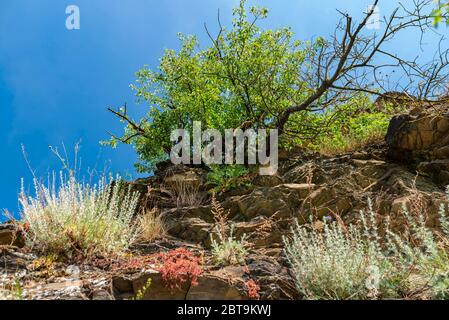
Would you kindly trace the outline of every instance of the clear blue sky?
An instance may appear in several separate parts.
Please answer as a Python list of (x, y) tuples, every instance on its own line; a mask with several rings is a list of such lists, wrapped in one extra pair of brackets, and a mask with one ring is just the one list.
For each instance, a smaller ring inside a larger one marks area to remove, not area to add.
[[(224, 23), (229, 23), (232, 7), (238, 4), (238, 0), (106, 0), (0, 0), (0, 152), (1, 156), (0, 175), (0, 208), (6, 208), (13, 212), (18, 212), (17, 194), (22, 176), (27, 187), (31, 182), (31, 177), (22, 156), (20, 146), (24, 143), (33, 167), (40, 176), (52, 169), (59, 170), (58, 163), (49, 151), (48, 145), (57, 145), (63, 142), (69, 147), (81, 138), (84, 169), (94, 165), (101, 149), (99, 141), (108, 137), (106, 131), (121, 133), (122, 125), (106, 111), (106, 107), (119, 105), (126, 101), (133, 115), (145, 113), (145, 106), (136, 104), (129, 86), (135, 79), (134, 73), (145, 64), (156, 66), (164, 48), (174, 48), (178, 46), (176, 32), (197, 34), (204, 43), (208, 43), (203, 28), (204, 21), (214, 30), (218, 7)], [(304, 39), (332, 33), (337, 17), (336, 8), (356, 14), (365, 9), (371, 1), (357, 0), (275, 0), (269, 1), (249, 1), (270, 8), (270, 17), (263, 25), (270, 28), (290, 25), (298, 38)], [(136, 158), (131, 147), (122, 146), (115, 150), (103, 148), (100, 155), (100, 168), (106, 160), (111, 170), (115, 172), (135, 174), (132, 168)], [(68, 31), (65, 27), (65, 8), (71, 4), (78, 5), (81, 11), (81, 30)], [(412, 33), (399, 39), (396, 45), (400, 52), (412, 54), (417, 54), (416, 35)], [(389, 12), (398, 2), (391, 0), (383, 0), (380, 7), (383, 15)], [(429, 46), (436, 45), (430, 41)]]

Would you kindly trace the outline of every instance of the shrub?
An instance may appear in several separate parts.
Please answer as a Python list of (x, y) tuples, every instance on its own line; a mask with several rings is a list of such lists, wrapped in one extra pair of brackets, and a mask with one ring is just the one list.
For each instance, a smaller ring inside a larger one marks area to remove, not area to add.
[(391, 105), (385, 105), (384, 110), (380, 111), (375, 109), (372, 102), (367, 96), (361, 95), (350, 104), (344, 104), (337, 107), (336, 109), (320, 115), (315, 116), (323, 118), (322, 122), (328, 122), (329, 124), (325, 130), (326, 134), (319, 135), (314, 143), (309, 147), (323, 154), (327, 154), (331, 155), (353, 151), (366, 145), (374, 142), (383, 141), (387, 131), (394, 110)]
[(245, 259), (248, 253), (246, 248), (245, 241), (246, 235), (243, 235), (240, 240), (235, 239), (233, 234), (234, 232), (234, 226), (230, 226), (229, 236), (228, 233), (228, 224), (227, 219), (228, 215), (221, 206), (216, 200), (214, 195), (212, 198), (212, 206), (211, 211), (214, 217), (216, 223), (215, 230), (218, 239), (217, 241), (211, 233), (212, 256), (214, 263), (221, 265), (232, 265), (243, 264), (245, 263)]
[(181, 288), (183, 284), (190, 282), (190, 285), (194, 286), (198, 284), (198, 277), (202, 275), (203, 271), (201, 265), (201, 259), (197, 257), (190, 251), (184, 248), (178, 248), (165, 253), (160, 253), (159, 258), (160, 265), (159, 270), (167, 286), (172, 290)]
[[(417, 280), (424, 284), (426, 291), (430, 291), (431, 297), (435, 299), (449, 299), (449, 223), (446, 211), (446, 205), (442, 204), (439, 210), (439, 220), (441, 227), (441, 232), (433, 230), (426, 226), (425, 212), (419, 198), (415, 198), (408, 209), (404, 204), (403, 213), (406, 216), (407, 228), (406, 232), (400, 236), (388, 230), (387, 238), (390, 249), (401, 262), (405, 266), (412, 269), (417, 276)], [(447, 189), (447, 197), (449, 201), (449, 189)]]
[(218, 227), (215, 229), (218, 236), (218, 241), (215, 240), (212, 234), (211, 235), (212, 255), (214, 263), (221, 265), (233, 265), (244, 264), (248, 252), (246, 248), (245, 243), (246, 236), (244, 234), (240, 240), (235, 239), (233, 234), (234, 230), (234, 226), (231, 226), (230, 233), (228, 237), (222, 237), (222, 236)]
[[(365, 126), (360, 124), (359, 130), (345, 134), (340, 132), (334, 135), (322, 137), (315, 148), (318, 152), (327, 155), (332, 155), (349, 152), (362, 148), (367, 145), (378, 142), (383, 140), (386, 134), (390, 118), (380, 114), (382, 119), (371, 119), (373, 122)], [(363, 117), (365, 121), (368, 120), (375, 117)]]
[(371, 299), (380, 297), (389, 298), (397, 296), (405, 276), (402, 269), (398, 268), (382, 251), (373, 212), (371, 208), (369, 223), (362, 212), (363, 231), (352, 225), (348, 227), (336, 222), (324, 222), (323, 232), (298, 225), (292, 229), (292, 240), (284, 239), (286, 256), (292, 268), (295, 278), (298, 291), (307, 299)]
[[(137, 81), (131, 86), (139, 100), (147, 104), (149, 109), (146, 117), (132, 124), (125, 107), (114, 113), (124, 120), (123, 116), (129, 120), (123, 137), (113, 138), (110, 143), (113, 147), (120, 141), (133, 144), (140, 158), (137, 168), (142, 171), (153, 171), (155, 163), (167, 157), (171, 150), (170, 132), (182, 125), (182, 128), (190, 131), (194, 121), (201, 121), (206, 127), (221, 130), (229, 128), (238, 128), (246, 122), (262, 125), (270, 122), (293, 102), (305, 97), (309, 91), (309, 85), (301, 76), (301, 68), (307, 52), (312, 56), (315, 48), (308, 42), (295, 41), (290, 28), (280, 28), (276, 30), (261, 30), (257, 23), (267, 17), (267, 9), (254, 7), (247, 11), (245, 0), (242, 0), (235, 10), (231, 28), (222, 29), (213, 46), (201, 47), (197, 37), (180, 34), (180, 50), (166, 50), (157, 69), (143, 68), (136, 73)], [(267, 112), (267, 102), (274, 108)], [(278, 92), (276, 99), (272, 96), (272, 92)]]
[(130, 246), (137, 237), (137, 227), (132, 221), (138, 201), (138, 195), (123, 187), (119, 179), (114, 183), (111, 176), (109, 181), (103, 176), (97, 185), (91, 185), (79, 182), (72, 174), (67, 179), (60, 173), (59, 187), (56, 187), (56, 179), (54, 174), (51, 184), (47, 186), (35, 179), (34, 183), (35, 191), (35, 196), (26, 196), (23, 186), (20, 197), (21, 211), (22, 218), (28, 227), (27, 239), (29, 244), (43, 252), (70, 256), (74, 254), (85, 256), (119, 254)]
[[(429, 78), (427, 74), (444, 73), (447, 64), (440, 61), (432, 72), (429, 65), (419, 65), (414, 61), (406, 61), (387, 51), (387, 43), (392, 42), (407, 29), (415, 29), (423, 34), (430, 27), (427, 23), (417, 24), (415, 19), (425, 21), (430, 13), (421, 15), (430, 1), (415, 1), (411, 7), (399, 6), (386, 23), (385, 37), (379, 39), (371, 36), (364, 21), (369, 20), (376, 14), (374, 9), (364, 12), (362, 22), (344, 14), (329, 38), (317, 37), (308, 41), (295, 40), (291, 28), (262, 29), (259, 22), (268, 17), (268, 10), (257, 6), (247, 9), (246, 0), (239, 0), (240, 4), (234, 9), (232, 22), (225, 29), (218, 18), (219, 31), (214, 36), (206, 27), (206, 33), (210, 41), (208, 45), (201, 44), (196, 36), (179, 34), (180, 45), (178, 50), (166, 50), (157, 68), (144, 67), (136, 73), (136, 83), (131, 86), (140, 102), (144, 102), (148, 108), (147, 116), (137, 120), (131, 119), (125, 105), (117, 111), (110, 109), (126, 126), (122, 137), (113, 135), (109, 145), (115, 146), (120, 142), (133, 145), (139, 157), (138, 171), (152, 171), (160, 159), (168, 159), (172, 145), (170, 134), (175, 128), (192, 132), (194, 121), (200, 121), (206, 128), (222, 131), (229, 128), (279, 129), (282, 147), (317, 143), (316, 139), (328, 133), (327, 129), (339, 114), (337, 105), (357, 102), (359, 95), (372, 96), (384, 93), (384, 77), (371, 76), (373, 71), (389, 65), (390, 72), (399, 71), (393, 86), (399, 86), (404, 81), (409, 81), (408, 94), (414, 93), (424, 100), (436, 100), (444, 85), (437, 76)], [(446, 0), (433, 11), (437, 22), (447, 18), (448, 4)], [(417, 74), (404, 72), (404, 66), (412, 66), (422, 71)], [(379, 65), (378, 56), (393, 60)], [(327, 117), (318, 116), (330, 110), (333, 116)], [(423, 82), (429, 82), (424, 93), (420, 87)], [(350, 135), (346, 143), (354, 143), (356, 138)], [(401, 27), (388, 30), (392, 24)]]
[(137, 218), (137, 222), (139, 230), (139, 239), (150, 242), (162, 237), (166, 234), (164, 223), (160, 215), (157, 214), (157, 210), (153, 209), (154, 210), (144, 213), (146, 214), (141, 215)]
[(245, 166), (239, 165), (227, 165), (223, 166), (210, 166), (211, 171), (207, 175), (207, 185), (214, 187), (212, 188), (213, 192), (225, 191), (243, 186), (249, 187), (251, 184), (248, 178), (249, 170)]

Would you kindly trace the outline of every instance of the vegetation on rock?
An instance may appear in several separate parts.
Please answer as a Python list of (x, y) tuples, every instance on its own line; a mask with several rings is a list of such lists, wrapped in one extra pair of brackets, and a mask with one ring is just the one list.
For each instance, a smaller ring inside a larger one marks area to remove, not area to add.
[(244, 186), (250, 186), (251, 184), (248, 178), (249, 170), (245, 166), (239, 165), (229, 165), (219, 166), (215, 165), (210, 167), (211, 171), (206, 176), (207, 181), (207, 185), (213, 187), (212, 191), (217, 192), (227, 191), (233, 189)]
[[(35, 177), (33, 195), (26, 194), (24, 185), (20, 195), (22, 221), (0, 228), (0, 284), (0, 298), (42, 297), (29, 288), (37, 282), (58, 279), (56, 294), (61, 294), (58, 285), (68, 283), (68, 297), (75, 286), (80, 296), (94, 298), (98, 288), (114, 298), (139, 300), (150, 297), (186, 298), (249, 299), (449, 299), (449, 188), (445, 195), (442, 186), (449, 184), (449, 119), (447, 106), (448, 50), (427, 65), (420, 66), (386, 51), (385, 46), (405, 29), (424, 31), (447, 19), (449, 4), (438, 1), (436, 10), (430, 13), (434, 1), (416, 0), (413, 8), (393, 11), (379, 37), (363, 33), (374, 11), (369, 9), (358, 23), (345, 12), (332, 37), (304, 41), (295, 40), (290, 27), (264, 31), (258, 24), (269, 15), (266, 8), (246, 8), (246, 1), (242, 0), (233, 13), (234, 19), (228, 28), (218, 19), (219, 32), (215, 37), (205, 28), (212, 44), (202, 48), (196, 37), (180, 35), (180, 50), (166, 50), (156, 71), (146, 67), (137, 72), (137, 81), (132, 87), (140, 101), (148, 105), (148, 115), (137, 122), (130, 118), (125, 107), (111, 111), (126, 125), (123, 137), (113, 136), (109, 143), (114, 147), (119, 141), (133, 145), (139, 157), (138, 171), (154, 173), (151, 177), (130, 183), (104, 176), (95, 184), (81, 182), (65, 160), (56, 152), (68, 174), (51, 175), (47, 185)], [(170, 131), (181, 128), (191, 130), (194, 120), (221, 131), (230, 128), (279, 130), (282, 153), (277, 174), (273, 176), (257, 176), (249, 165), (171, 165), (165, 162), (171, 150)], [(394, 67), (403, 71), (401, 86), (404, 92), (388, 91), (387, 79), (373, 73)], [(78, 281), (81, 272), (103, 278)], [(377, 64), (379, 55), (394, 62)], [(27, 239), (25, 248), (17, 249), (21, 244), (22, 235)]]
[(192, 252), (185, 248), (178, 248), (165, 253), (160, 253), (159, 260), (160, 265), (159, 269), (166, 284), (171, 290), (180, 289), (185, 284), (194, 286), (198, 284), (198, 278), (202, 275), (203, 271), (201, 266), (202, 262), (200, 258), (194, 255)]
[(234, 225), (229, 226), (227, 218), (229, 215), (216, 200), (215, 194), (212, 199), (211, 211), (215, 221), (215, 238), (213, 233), (210, 236), (212, 249), (211, 251), (213, 262), (216, 264), (224, 266), (231, 265), (245, 264), (245, 259), (248, 254), (246, 240), (246, 235), (243, 235), (239, 240), (234, 238)]
[(369, 201), (369, 216), (367, 217), (361, 212), (362, 227), (354, 225), (345, 226), (341, 219), (330, 223), (325, 220), (321, 230), (304, 226), (296, 226), (292, 231), (292, 240), (285, 238), (285, 252), (295, 275), (297, 288), (305, 299), (388, 299), (404, 297), (415, 297), (438, 299), (447, 299), (449, 292), (448, 270), (449, 234), (449, 224), (446, 211), (446, 204), (440, 205), (439, 216), (442, 232), (426, 227), (427, 212), (422, 210), (424, 206), (419, 196), (413, 200), (410, 208), (404, 205), (402, 211), (407, 223), (402, 233), (392, 231), (387, 223), (384, 232), (384, 237), (380, 236), (377, 227), (379, 223)]
[(44, 253), (53, 253), (68, 256), (78, 255), (88, 257), (99, 255), (119, 254), (125, 250), (134, 242), (138, 235), (138, 231), (133, 219), (138, 202), (138, 195), (122, 185), (119, 178), (115, 180), (104, 177), (95, 185), (79, 182), (73, 174), (66, 178), (61, 172), (59, 182), (59, 187), (55, 187), (58, 182), (53, 174), (51, 185), (46, 185), (35, 179), (35, 194), (31, 196), (27, 195), (22, 187), (20, 199), (22, 220), (28, 226), (27, 239), (30, 246)]
[(139, 230), (139, 239), (145, 241), (151, 242), (157, 239), (164, 237), (166, 234), (166, 227), (164, 223), (163, 219), (156, 209), (152, 210), (138, 216), (137, 219), (137, 223)]

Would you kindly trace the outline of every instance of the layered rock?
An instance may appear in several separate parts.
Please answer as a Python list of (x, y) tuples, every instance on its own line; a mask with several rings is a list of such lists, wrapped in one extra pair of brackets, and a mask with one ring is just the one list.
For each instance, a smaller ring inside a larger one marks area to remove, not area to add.
[[(330, 157), (305, 153), (299, 149), (291, 152), (282, 151), (279, 170), (276, 176), (254, 176), (251, 185), (219, 193), (215, 196), (228, 215), (228, 224), (234, 226), (234, 237), (238, 239), (244, 236), (249, 245), (249, 255), (242, 266), (218, 266), (211, 263), (210, 240), (216, 225), (211, 209), (211, 195), (206, 184), (207, 169), (199, 167), (173, 166), (167, 163), (160, 165), (154, 176), (131, 183), (132, 188), (141, 193), (139, 212), (154, 208), (161, 212), (168, 234), (165, 240), (155, 243), (140, 243), (132, 248), (130, 257), (144, 262), (137, 269), (114, 268), (107, 259), (87, 266), (58, 265), (47, 280), (41, 279), (41, 273), (29, 266), (37, 257), (13, 247), (23, 245), (22, 235), (14, 225), (0, 226), (0, 265), (5, 266), (0, 272), (0, 288), (2, 277), (8, 277), (9, 284), (18, 279), (27, 285), (23, 290), (26, 299), (133, 299), (151, 277), (151, 286), (142, 299), (186, 299), (190, 300), (213, 299), (239, 300), (249, 298), (245, 282), (254, 279), (260, 287), (260, 298), (265, 299), (293, 299), (298, 298), (293, 278), (283, 255), (283, 238), (291, 236), (291, 228), (295, 223), (306, 224), (312, 219), (341, 219), (346, 223), (359, 221), (360, 211), (367, 211), (370, 200), (380, 221), (389, 216), (392, 228), (399, 229), (404, 225), (403, 209), (417, 206), (428, 214), (427, 224), (436, 228), (439, 208), (447, 205), (444, 186), (449, 183), (449, 114), (442, 106), (435, 112), (414, 109), (410, 114), (397, 116), (392, 119), (385, 144), (374, 144), (356, 152)], [(204, 271), (198, 280), (198, 285), (185, 284), (176, 290), (169, 289), (155, 266), (145, 260), (146, 255), (150, 256), (179, 247), (188, 248), (205, 259)]]
[(245, 300), (249, 298), (245, 282), (249, 279), (256, 279), (260, 289), (259, 294), (261, 299), (293, 299), (298, 297), (293, 280), (286, 267), (281, 265), (274, 259), (269, 257), (257, 255), (250, 255), (247, 266), (229, 266), (218, 269), (207, 270), (198, 280), (196, 286), (186, 282), (178, 288), (172, 289), (167, 287), (160, 273), (154, 269), (150, 269), (140, 272), (127, 275), (121, 275), (113, 277), (112, 284), (114, 298), (119, 299), (129, 299), (135, 297), (138, 292), (144, 287), (150, 277), (151, 285), (148, 290), (144, 292), (143, 299), (148, 300)]
[(5, 225), (0, 225), (0, 245), (23, 247), (25, 243), (25, 241), (22, 233), (15, 225), (11, 224), (3, 224)]
[(388, 146), (388, 154), (391, 159), (405, 163), (409, 163), (415, 167), (421, 174), (428, 176), (441, 186), (449, 184), (449, 106), (437, 106), (431, 109), (418, 108), (413, 110), (408, 114), (399, 115), (394, 117), (390, 124), (386, 138)]
[[(230, 223), (234, 224), (236, 236), (247, 235), (256, 248), (281, 248), (283, 244), (282, 237), (290, 234), (290, 228), (294, 222), (308, 223), (310, 218), (319, 219), (326, 216), (332, 219), (338, 216), (349, 223), (360, 217), (360, 211), (368, 210), (368, 200), (373, 202), (374, 210), (382, 216), (392, 216), (393, 226), (401, 224), (402, 204), (403, 199), (419, 197), (422, 204), (437, 216), (440, 205), (447, 201), (443, 189), (426, 176), (420, 176), (408, 168), (395, 163), (379, 160), (366, 160), (354, 159), (350, 154), (326, 159), (319, 157), (303, 160), (305, 158), (289, 159), (296, 164), (288, 166), (281, 171), (277, 185), (273, 186), (254, 185), (250, 191), (246, 190), (242, 195), (223, 196), (222, 206), (229, 211)], [(209, 247), (211, 234), (214, 228), (214, 222), (209, 204), (197, 207), (167, 209), (164, 214), (170, 224), (169, 232), (172, 236)]]

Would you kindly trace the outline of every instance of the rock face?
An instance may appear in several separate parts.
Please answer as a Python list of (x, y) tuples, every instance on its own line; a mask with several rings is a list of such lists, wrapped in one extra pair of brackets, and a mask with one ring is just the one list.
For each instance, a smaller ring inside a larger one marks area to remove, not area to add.
[(138, 291), (142, 289), (147, 282), (148, 278), (151, 278), (151, 286), (143, 296), (143, 300), (234, 300), (240, 300), (244, 299), (244, 293), (242, 293), (225, 278), (212, 274), (208, 274), (203, 276), (198, 279), (198, 284), (194, 286), (186, 284), (179, 288), (175, 289), (171, 289), (166, 286), (160, 274), (156, 271), (148, 271), (134, 275), (114, 277), (112, 283), (114, 295), (115, 299), (129, 299), (135, 297)]
[(410, 114), (400, 115), (393, 118), (390, 124), (386, 139), (389, 149), (389, 155), (395, 159), (409, 162), (424, 159), (428, 160), (449, 159), (449, 109), (441, 107), (435, 112), (431, 112), (427, 110), (414, 109)]
[(23, 247), (25, 243), (22, 233), (13, 225), (9, 224), (5, 224), (7, 225), (0, 225), (0, 245)]
[[(151, 286), (142, 299), (160, 300), (165, 299), (198, 300), (208, 299), (225, 300), (249, 299), (245, 282), (254, 280), (260, 288), (258, 294), (263, 299), (297, 299), (298, 294), (283, 253), (284, 238), (291, 236), (291, 228), (295, 223), (306, 224), (312, 219), (341, 219), (344, 223), (358, 222), (361, 211), (366, 211), (370, 200), (380, 222), (388, 216), (391, 228), (400, 229), (404, 225), (403, 208), (411, 208), (417, 205), (430, 214), (426, 223), (436, 228), (439, 208), (448, 204), (444, 188), (449, 182), (449, 111), (441, 106), (435, 113), (414, 109), (410, 114), (397, 116), (392, 119), (386, 139), (386, 144), (374, 144), (356, 152), (330, 157), (304, 153), (300, 149), (292, 152), (282, 151), (277, 176), (255, 176), (251, 185), (220, 193), (216, 197), (226, 212), (229, 225), (233, 225), (234, 237), (240, 239), (244, 234), (250, 251), (243, 266), (216, 266), (211, 263), (211, 240), (216, 224), (211, 209), (211, 194), (207, 192), (205, 167), (173, 166), (165, 162), (152, 177), (135, 181), (130, 185), (141, 193), (140, 210), (158, 208), (166, 225), (168, 236), (159, 242), (137, 244), (129, 256), (145, 263), (131, 269), (114, 269), (113, 263), (108, 261), (92, 266), (59, 266), (50, 280), (36, 280), (37, 272), (28, 266), (37, 258), (16, 248), (24, 245), (21, 233), (12, 225), (0, 226), (0, 267), (0, 290), (2, 276), (10, 277), (11, 273), (29, 284), (24, 291), (28, 299), (133, 299), (151, 277)], [(203, 271), (196, 285), (185, 284), (175, 291), (167, 287), (160, 273), (145, 258), (180, 247), (193, 251), (205, 261)], [(19, 271), (19, 276), (13, 274)]]
[[(337, 215), (347, 222), (356, 221), (360, 216), (360, 210), (367, 211), (369, 198), (373, 203), (374, 210), (382, 216), (391, 216), (393, 226), (400, 226), (404, 220), (400, 218), (402, 211), (402, 203), (409, 198), (419, 198), (423, 205), (435, 214), (435, 221), (440, 205), (446, 203), (444, 189), (426, 176), (417, 176), (415, 172), (404, 166), (384, 160), (372, 160), (381, 157), (367, 154), (362, 157), (356, 153), (355, 159), (352, 155), (344, 155), (332, 158), (314, 157), (307, 159), (303, 157), (290, 158), (288, 163), (282, 163), (278, 184), (270, 187), (254, 185), (250, 191), (240, 195), (225, 197), (221, 204), (229, 213), (229, 220), (235, 227), (235, 235), (240, 238), (244, 233), (256, 248), (267, 249), (283, 248), (282, 238), (289, 235), (292, 224), (296, 221), (307, 224), (312, 216), (319, 219), (325, 216), (333, 219)], [(208, 205), (198, 207), (168, 209), (165, 215), (170, 226), (168, 231), (170, 235), (183, 240), (201, 244), (208, 248), (210, 244), (210, 236), (214, 228), (214, 221)], [(370, 160), (362, 160), (358, 158), (367, 158)]]
[(393, 118), (390, 124), (386, 138), (388, 146), (388, 156), (394, 160), (412, 164), (421, 173), (428, 176), (441, 186), (449, 184), (449, 107), (445, 106), (439, 106), (432, 110), (414, 109), (409, 114), (399, 115)]
[(150, 270), (128, 275), (115, 276), (112, 281), (113, 294), (115, 299), (130, 299), (136, 296), (137, 292), (143, 288), (150, 277), (151, 279), (151, 285), (147, 291), (142, 295), (144, 300), (248, 300), (248, 293), (244, 283), (249, 279), (256, 278), (260, 288), (259, 294), (261, 299), (292, 299), (297, 298), (294, 282), (286, 267), (282, 266), (273, 258), (264, 256), (253, 255), (249, 257), (247, 266), (230, 266), (215, 270), (208, 270), (198, 280), (198, 285), (185, 284), (179, 288), (173, 289), (169, 289), (164, 282), (160, 273), (154, 270)]

